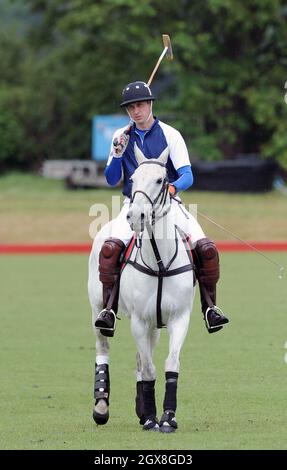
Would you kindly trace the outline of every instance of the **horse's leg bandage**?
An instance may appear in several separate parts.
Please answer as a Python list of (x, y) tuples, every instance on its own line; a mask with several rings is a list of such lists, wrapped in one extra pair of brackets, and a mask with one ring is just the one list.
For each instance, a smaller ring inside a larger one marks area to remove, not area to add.
[(171, 411), (176, 412), (177, 404), (177, 389), (178, 373), (176, 372), (171, 372), (167, 371), (165, 374), (166, 379), (165, 390), (165, 394), (163, 406), (163, 411)]
[[(109, 368), (108, 364), (95, 364), (95, 380), (94, 391), (95, 405), (93, 413), (93, 418), (95, 422), (99, 425), (105, 425), (109, 418), (109, 412), (107, 407), (109, 406), (110, 383), (109, 372)], [(102, 402), (100, 401), (104, 401), (104, 407), (100, 406)], [(103, 407), (104, 413), (102, 410)]]

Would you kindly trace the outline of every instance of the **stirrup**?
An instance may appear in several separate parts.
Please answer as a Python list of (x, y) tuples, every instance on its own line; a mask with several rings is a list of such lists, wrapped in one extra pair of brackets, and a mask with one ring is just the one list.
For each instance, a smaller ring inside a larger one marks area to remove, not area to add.
[[(218, 331), (222, 329), (225, 324), (229, 322), (228, 318), (226, 317), (225, 316), (222, 310), (218, 307), (214, 305), (215, 306), (209, 307), (207, 308), (205, 313), (204, 318), (207, 329), (209, 333), (213, 333)], [(208, 320), (208, 313), (209, 311), (213, 311), (222, 317), (226, 320), (222, 323), (217, 325), (210, 325), (209, 321)]]
[[(99, 314), (95, 322), (95, 328), (100, 330), (101, 334), (108, 337), (113, 337), (114, 335), (116, 324), (117, 317), (115, 313), (112, 309), (107, 310), (109, 309), (104, 308)], [(97, 323), (99, 318), (102, 313), (103, 313), (106, 312), (112, 314), (114, 322), (113, 321), (113, 326), (110, 327), (104, 326), (98, 323), (98, 326)]]

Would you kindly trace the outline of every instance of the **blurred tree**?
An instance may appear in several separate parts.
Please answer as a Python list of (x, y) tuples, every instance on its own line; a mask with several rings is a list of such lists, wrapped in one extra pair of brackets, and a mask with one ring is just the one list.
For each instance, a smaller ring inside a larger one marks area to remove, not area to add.
[(21, 54), (19, 40), (15, 39), (11, 40), (1, 30), (0, 37), (0, 55), (1, 59), (0, 76), (0, 168), (4, 168), (11, 165), (18, 164), (23, 160), (24, 156), (22, 145), (25, 134), (25, 129), (18, 117), (15, 108), (14, 94), (20, 83), (19, 70), (21, 59)]
[[(280, 130), (287, 117), (287, 110), (283, 100), (283, 85), (285, 80), (287, 60), (285, 51), (287, 40), (286, 18), (287, 10), (285, 1), (251, 0), (211, 0), (202, 2), (190, 2), (185, 12), (185, 19), (181, 33), (175, 34), (174, 42), (177, 52), (179, 73), (176, 85), (177, 99), (174, 103), (178, 109), (184, 109), (183, 128), (188, 127), (188, 120), (192, 115), (190, 144), (198, 156), (212, 159), (219, 157), (231, 158), (241, 153), (262, 153), (263, 155), (276, 157), (283, 162), (287, 147), (287, 134), (283, 135)], [(279, 139), (281, 145), (274, 145)]]
[(0, 168), (10, 167), (12, 163), (19, 163), (23, 160), (22, 144), (24, 137), (24, 130), (11, 109), (8, 105), (9, 101), (9, 96), (5, 94), (4, 90), (0, 88), (0, 134), (1, 138), (0, 143)]
[(88, 158), (90, 153), (90, 122), (92, 115), (117, 112), (121, 89), (129, 81), (148, 78), (162, 49), (161, 34), (166, 32), (171, 36), (175, 59), (173, 63), (163, 61), (152, 87), (160, 100), (154, 107), (183, 133), (187, 139), (192, 157), (209, 160), (234, 157), (241, 153), (260, 153), (268, 157), (273, 156), (287, 168), (287, 136), (285, 129), (287, 110), (284, 100), (287, 58), (285, 52), (287, 41), (287, 30), (286, 26), (287, 6), (284, 0), (204, 0), (166, 0), (161, 2), (156, 0), (56, 0), (22, 0), (30, 9), (30, 25), (25, 60), (21, 59), (19, 75), (21, 83), (14, 95), (14, 111), (18, 121), (24, 125), (26, 136), (24, 146), (32, 162), (47, 158)]

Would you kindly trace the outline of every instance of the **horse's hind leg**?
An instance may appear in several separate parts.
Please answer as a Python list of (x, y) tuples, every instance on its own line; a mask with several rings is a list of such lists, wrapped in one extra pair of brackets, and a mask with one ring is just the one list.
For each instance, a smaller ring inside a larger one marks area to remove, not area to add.
[[(135, 410), (137, 415), (140, 420), (140, 425), (144, 425), (145, 421), (144, 412), (144, 406), (143, 389), (142, 370), (142, 366), (139, 352), (137, 352), (136, 357), (136, 389)], [(154, 348), (159, 338), (160, 334), (160, 330), (153, 330), (150, 337), (151, 353), (153, 353)]]
[(96, 353), (95, 376), (95, 384), (94, 391), (95, 405), (93, 411), (93, 418), (95, 422), (99, 425), (106, 424), (109, 418), (109, 395), (110, 391), (109, 368), (108, 362), (109, 346), (107, 337), (102, 335), (99, 330), (95, 330), (96, 340)]
[(177, 424), (175, 416), (177, 405), (177, 384), (180, 365), (179, 358), (182, 346), (184, 342), (188, 329), (190, 312), (187, 312), (181, 316), (170, 321), (167, 326), (170, 339), (169, 340), (169, 354), (165, 363), (165, 376), (166, 380), (165, 389), (165, 395), (163, 405), (163, 414), (160, 421), (160, 431), (165, 432), (174, 432), (177, 428)]
[(141, 377), (139, 376), (141, 384), (137, 386), (137, 391), (140, 398), (140, 403), (138, 403), (137, 413), (139, 413), (141, 421), (144, 430), (157, 430), (159, 429), (156, 417), (155, 388), (155, 368), (152, 359), (152, 343), (151, 339), (152, 335), (151, 331), (148, 325), (132, 315), (131, 320), (131, 330), (136, 342), (138, 351), (137, 362), (139, 368), (140, 366)]

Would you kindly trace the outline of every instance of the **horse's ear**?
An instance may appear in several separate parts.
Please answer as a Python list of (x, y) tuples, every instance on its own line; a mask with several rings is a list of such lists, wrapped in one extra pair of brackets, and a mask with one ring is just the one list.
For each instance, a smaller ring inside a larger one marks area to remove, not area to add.
[(134, 151), (136, 159), (139, 165), (145, 161), (148, 160), (144, 155), (135, 142), (134, 147)]
[(169, 147), (167, 146), (160, 155), (157, 159), (159, 161), (165, 165), (167, 162), (167, 161), (169, 154)]

